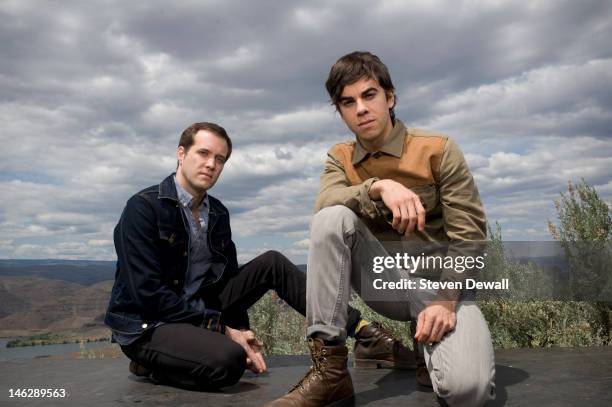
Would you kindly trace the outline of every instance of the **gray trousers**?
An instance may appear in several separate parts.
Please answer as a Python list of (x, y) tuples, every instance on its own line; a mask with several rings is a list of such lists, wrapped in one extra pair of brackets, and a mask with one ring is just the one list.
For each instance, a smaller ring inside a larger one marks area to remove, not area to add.
[[(419, 278), (413, 277), (403, 269), (391, 269), (378, 274), (372, 273), (371, 259), (375, 256), (388, 256), (387, 252), (357, 215), (345, 206), (332, 206), (315, 213), (311, 224), (306, 299), (307, 334), (329, 340), (346, 340), (347, 311), (352, 289), (356, 291), (373, 310), (391, 319), (402, 321), (416, 320), (417, 316), (436, 296), (435, 290), (385, 290), (382, 295), (372, 291), (372, 281), (378, 277), (384, 281), (397, 280), (398, 276), (418, 282)], [(454, 330), (446, 334), (438, 344), (424, 346), (425, 359), (435, 392), (451, 406), (480, 406), (495, 397), (495, 373), (494, 356), (490, 334), (487, 324), (478, 306), (472, 301), (461, 300), (456, 311), (457, 322)]]

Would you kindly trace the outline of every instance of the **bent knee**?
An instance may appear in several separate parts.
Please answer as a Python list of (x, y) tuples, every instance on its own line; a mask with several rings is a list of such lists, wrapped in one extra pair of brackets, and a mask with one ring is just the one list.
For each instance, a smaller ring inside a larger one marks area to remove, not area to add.
[(202, 372), (205, 379), (210, 387), (219, 388), (229, 386), (238, 382), (242, 376), (246, 368), (246, 353), (240, 345), (232, 343), (220, 350), (214, 359), (210, 360), (204, 368)]
[(276, 264), (274, 265), (288, 263), (289, 261), (283, 254), (277, 251), (273, 250), (269, 250), (255, 258), (256, 260), (265, 264)]
[(359, 219), (353, 211), (347, 207), (342, 205), (337, 205), (324, 208), (315, 214), (313, 217), (311, 225), (311, 239), (313, 234), (318, 235), (323, 235), (326, 233), (334, 233), (354, 228), (355, 223), (359, 221)]
[(434, 378), (436, 394), (441, 398), (450, 406), (471, 406), (476, 407), (485, 405), (490, 400), (495, 399), (495, 388), (493, 383), (488, 380), (479, 380), (473, 376), (469, 377), (465, 372), (457, 372), (457, 375), (449, 375), (437, 380)]

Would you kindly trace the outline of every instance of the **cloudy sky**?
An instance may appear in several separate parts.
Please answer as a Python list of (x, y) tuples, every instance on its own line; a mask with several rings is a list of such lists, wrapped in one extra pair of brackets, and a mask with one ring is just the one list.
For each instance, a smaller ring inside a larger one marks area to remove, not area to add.
[(409, 126), (444, 131), (458, 141), (476, 178), (490, 221), (501, 222), (506, 240), (549, 240), (545, 220), (555, 218), (553, 201), (571, 180), (586, 179), (610, 203), (612, 192), (612, 1), (328, 1), (231, 1), (139, 2), (109, 1), (85, 2), (4, 0), (0, 2), (0, 194), (0, 258), (115, 259), (111, 232), (128, 197), (140, 189), (157, 183), (175, 168), (175, 147), (182, 129), (196, 120), (222, 123), (234, 140), (235, 150), (212, 194), (229, 206), (240, 262), (273, 247), (297, 262), (304, 263), (308, 239), (308, 225), (326, 151), (331, 145), (352, 137), (328, 101), (323, 83), (335, 59), (354, 50), (370, 50), (388, 65), (397, 89), (397, 115)]

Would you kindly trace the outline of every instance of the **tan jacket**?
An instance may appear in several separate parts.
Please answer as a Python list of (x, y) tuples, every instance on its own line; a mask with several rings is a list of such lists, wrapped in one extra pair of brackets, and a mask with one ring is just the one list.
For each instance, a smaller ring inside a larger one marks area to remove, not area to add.
[(358, 142), (351, 141), (334, 145), (329, 151), (320, 183), (320, 187), (315, 206), (315, 211), (334, 205), (345, 205), (359, 215), (378, 239), (384, 241), (407, 240), (390, 226), (391, 214), (382, 201), (373, 201), (369, 195), (369, 190), (374, 182), (380, 179), (391, 179), (401, 183), (419, 196), (426, 211), (426, 226), (423, 232), (417, 231), (408, 239), (435, 242), (483, 241), (486, 237), (486, 218), (477, 188), (461, 151), (454, 141), (445, 135), (416, 129), (408, 129), (397, 119), (389, 140), (378, 152), (370, 153)]

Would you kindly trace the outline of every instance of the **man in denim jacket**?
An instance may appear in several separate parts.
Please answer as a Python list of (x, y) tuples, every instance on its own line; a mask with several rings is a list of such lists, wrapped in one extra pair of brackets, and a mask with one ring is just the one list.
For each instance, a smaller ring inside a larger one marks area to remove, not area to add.
[[(257, 373), (266, 371), (266, 365), (260, 351), (262, 344), (250, 329), (247, 309), (270, 289), (274, 289), (278, 295), (301, 314), (305, 314), (306, 277), (298, 268), (278, 252), (269, 251), (239, 268), (231, 235), (229, 213), (222, 203), (206, 192), (213, 187), (232, 151), (231, 140), (223, 128), (213, 123), (202, 122), (191, 125), (182, 133), (177, 151), (178, 169), (159, 184), (140, 191), (129, 199), (114, 232), (114, 239), (118, 259), (116, 277), (105, 321), (112, 328), (113, 338), (131, 360), (130, 372), (178, 387), (213, 389), (237, 383), (246, 367)], [(358, 311), (351, 309), (346, 329), (355, 336), (358, 352), (366, 358), (403, 367), (414, 365), (411, 353), (376, 324), (362, 320)]]

